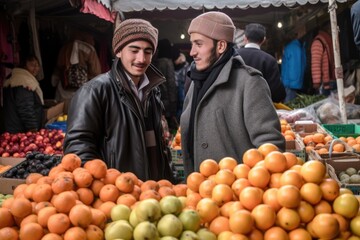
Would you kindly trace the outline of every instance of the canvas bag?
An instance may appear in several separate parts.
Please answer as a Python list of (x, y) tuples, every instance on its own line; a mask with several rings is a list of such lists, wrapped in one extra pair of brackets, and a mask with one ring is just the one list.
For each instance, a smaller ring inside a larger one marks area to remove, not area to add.
[(82, 66), (79, 64), (72, 64), (67, 68), (65, 69), (62, 83), (62, 87), (66, 90), (73, 90), (77, 89), (83, 85), (84, 83), (88, 81), (88, 79), (87, 68)]

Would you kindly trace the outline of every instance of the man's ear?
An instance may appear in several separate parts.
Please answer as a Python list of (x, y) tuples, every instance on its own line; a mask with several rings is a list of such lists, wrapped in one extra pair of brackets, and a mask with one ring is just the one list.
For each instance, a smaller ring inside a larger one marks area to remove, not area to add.
[(228, 45), (226, 41), (224, 40), (219, 40), (217, 43), (217, 48), (219, 53), (222, 54), (227, 49), (227, 45)]
[(265, 36), (262, 41), (261, 41), (259, 45), (262, 45), (264, 42), (265, 44), (266, 38)]

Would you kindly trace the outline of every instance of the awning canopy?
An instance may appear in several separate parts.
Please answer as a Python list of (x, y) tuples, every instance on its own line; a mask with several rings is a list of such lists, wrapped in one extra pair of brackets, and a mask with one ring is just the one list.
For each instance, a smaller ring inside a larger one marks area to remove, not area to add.
[[(193, 0), (127, 0), (98, 0), (98, 2), (102, 4), (112, 11), (126, 12), (139, 11), (167, 10), (173, 10), (180, 9), (185, 10), (190, 8), (195, 9), (222, 9), (227, 8), (231, 9), (238, 8), (242, 9), (264, 7), (264, 8), (272, 6), (277, 7), (283, 6), (290, 7), (297, 5), (295, 4), (304, 5), (308, 3), (315, 4), (319, 2), (327, 3), (329, 0), (240, 0), (236, 1), (232, 0), (201, 0), (197, 1)], [(337, 2), (345, 2), (348, 0), (337, 0)]]

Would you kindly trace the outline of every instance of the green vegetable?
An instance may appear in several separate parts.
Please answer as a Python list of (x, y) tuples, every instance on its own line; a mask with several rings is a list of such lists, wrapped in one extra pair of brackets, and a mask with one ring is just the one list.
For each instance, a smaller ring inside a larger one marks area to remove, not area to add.
[(301, 94), (297, 94), (297, 97), (293, 99), (286, 103), (286, 105), (293, 109), (297, 109), (306, 107), (312, 104), (327, 98), (326, 96), (322, 95), (313, 95)]

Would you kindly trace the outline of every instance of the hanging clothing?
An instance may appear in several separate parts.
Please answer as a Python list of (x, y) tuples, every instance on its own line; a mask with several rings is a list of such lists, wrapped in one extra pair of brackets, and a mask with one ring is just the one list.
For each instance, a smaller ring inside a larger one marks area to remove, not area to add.
[(327, 32), (319, 31), (318, 35), (314, 39), (311, 46), (311, 70), (313, 86), (317, 90), (322, 84), (324, 89), (330, 89), (330, 81), (335, 81), (335, 68), (333, 48), (331, 36)]
[(87, 13), (89, 13), (97, 16), (98, 17), (110, 22), (114, 22), (115, 18), (115, 12), (112, 14), (109, 9), (107, 9), (104, 5), (100, 3), (95, 0), (82, 0), (82, 6), (80, 10), (80, 12)]

